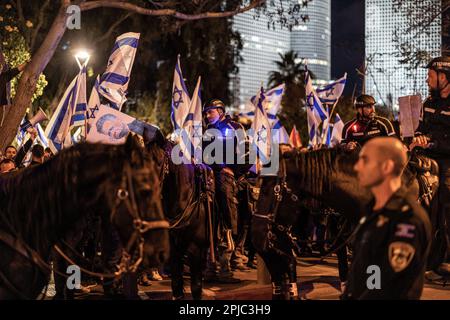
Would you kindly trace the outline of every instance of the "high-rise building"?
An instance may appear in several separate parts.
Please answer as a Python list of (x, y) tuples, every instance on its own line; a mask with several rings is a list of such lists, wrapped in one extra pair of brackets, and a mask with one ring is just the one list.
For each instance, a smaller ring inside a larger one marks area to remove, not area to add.
[(331, 0), (313, 0), (305, 9), (305, 13), (308, 14), (309, 20), (305, 24), (295, 27), (291, 33), (291, 49), (298, 53), (299, 57), (305, 58), (305, 62), (317, 78), (312, 82), (319, 85), (327, 84), (330, 79), (331, 65)]
[[(302, 9), (304, 14), (308, 14), (310, 20), (289, 32), (286, 26), (282, 29), (280, 25), (275, 25), (275, 30), (268, 28), (269, 18), (263, 15), (254, 20), (254, 10), (233, 17), (233, 26), (241, 35), (243, 46), (241, 53), (243, 61), (238, 63), (239, 73), (230, 81), (230, 87), (233, 97), (235, 107), (243, 106), (250, 97), (256, 94), (262, 83), (266, 88), (270, 71), (278, 71), (275, 62), (280, 60), (279, 53), (283, 54), (288, 51), (293, 50), (298, 53), (299, 57), (304, 58), (309, 67), (316, 77), (316, 84), (327, 83), (330, 77), (331, 14), (331, 7), (330, 0), (313, 0), (306, 8)], [(291, 0), (299, 2), (299, 0)]]
[[(439, 14), (442, 0), (404, 1), (400, 10), (395, 6), (395, 2), (388, 0), (366, 0), (365, 21), (366, 73), (365, 84), (365, 92), (374, 96), (380, 104), (384, 104), (396, 108), (398, 104), (398, 97), (418, 93), (425, 97), (427, 93), (427, 87), (426, 82), (427, 70), (422, 67), (426, 62), (411, 69), (411, 64), (403, 64), (399, 62), (404, 56), (400, 56), (399, 43), (409, 43), (403, 50), (416, 52), (434, 57), (440, 55), (441, 45), (441, 19)], [(431, 23), (415, 30), (411, 33), (406, 33), (410, 21), (417, 22), (426, 15), (437, 17)], [(425, 11), (417, 9), (418, 3), (423, 8), (429, 8)], [(399, 41), (395, 41), (396, 37)]]

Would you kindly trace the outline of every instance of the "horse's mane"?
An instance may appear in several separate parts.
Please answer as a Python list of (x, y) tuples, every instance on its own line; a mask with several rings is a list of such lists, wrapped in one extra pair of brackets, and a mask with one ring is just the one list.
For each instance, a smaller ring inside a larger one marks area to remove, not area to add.
[(339, 148), (329, 148), (327, 149), (322, 149), (306, 152), (290, 151), (283, 154), (283, 157), (295, 162), (296, 175), (300, 178), (299, 184), (313, 196), (319, 196), (326, 192), (331, 191), (331, 180), (335, 174), (339, 174), (351, 176), (352, 174), (354, 177), (353, 166), (357, 159), (357, 152), (351, 153), (347, 153)]
[(0, 198), (2, 205), (0, 209), (0, 228), (12, 233), (21, 238), (38, 251), (46, 250), (51, 242), (57, 240), (63, 230), (56, 230), (55, 226), (63, 226), (62, 229), (68, 228), (86, 212), (80, 212), (79, 208), (87, 208), (92, 204), (97, 202), (102, 194), (101, 190), (101, 183), (108, 175), (119, 174), (124, 153), (118, 152), (119, 146), (97, 145), (82, 143), (62, 151), (48, 161), (40, 165), (27, 168), (9, 175), (0, 177)]

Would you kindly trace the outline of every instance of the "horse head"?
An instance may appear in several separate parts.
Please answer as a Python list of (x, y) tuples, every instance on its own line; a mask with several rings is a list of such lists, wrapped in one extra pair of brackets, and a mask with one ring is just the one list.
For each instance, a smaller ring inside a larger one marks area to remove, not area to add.
[(147, 266), (157, 266), (166, 261), (169, 252), (168, 223), (164, 218), (160, 196), (160, 187), (155, 164), (151, 157), (141, 146), (136, 137), (130, 135), (123, 146), (118, 150), (123, 160), (122, 170), (110, 185), (108, 194), (111, 207), (111, 222), (116, 228), (133, 267), (137, 267), (141, 261)]

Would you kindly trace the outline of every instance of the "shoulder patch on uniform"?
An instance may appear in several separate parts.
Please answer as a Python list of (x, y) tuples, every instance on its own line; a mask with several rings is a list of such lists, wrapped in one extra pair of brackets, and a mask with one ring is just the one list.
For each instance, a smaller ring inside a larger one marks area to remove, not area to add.
[(416, 228), (416, 226), (411, 224), (402, 223), (398, 223), (400, 224), (397, 224), (397, 229), (395, 235), (395, 236), (400, 237), (407, 238), (411, 239), (415, 237), (415, 235), (414, 231)]
[(389, 219), (389, 218), (383, 215), (379, 215), (378, 220), (376, 224), (377, 227), (381, 227), (390, 220)]
[(414, 256), (415, 252), (415, 248), (408, 243), (403, 242), (399, 241), (400, 242), (394, 242), (389, 245), (389, 262), (394, 272), (400, 272), (407, 268), (411, 262)]

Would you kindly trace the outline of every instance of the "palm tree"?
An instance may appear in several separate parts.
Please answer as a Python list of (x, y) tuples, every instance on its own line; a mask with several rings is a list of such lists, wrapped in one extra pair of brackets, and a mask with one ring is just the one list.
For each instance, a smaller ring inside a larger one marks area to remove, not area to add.
[(285, 82), (286, 86), (291, 85), (304, 84), (305, 71), (305, 67), (303, 63), (299, 57), (297, 53), (291, 50), (283, 54), (279, 53), (281, 61), (275, 61), (278, 71), (271, 71), (269, 74), (269, 86), (277, 86)]
[[(279, 116), (281, 121), (289, 132), (295, 124), (299, 130), (302, 140), (307, 139), (307, 131), (306, 112), (304, 108), (305, 100), (305, 66), (295, 51), (289, 51), (284, 54), (279, 54), (281, 61), (275, 61), (278, 70), (269, 72), (269, 86), (274, 87), (283, 83), (285, 84), (285, 91), (282, 102), (282, 108)], [(315, 78), (313, 74), (309, 71), (311, 78)]]

